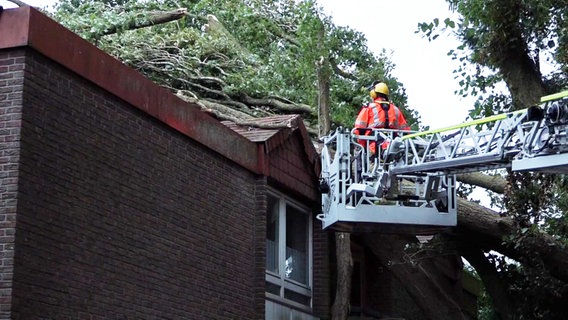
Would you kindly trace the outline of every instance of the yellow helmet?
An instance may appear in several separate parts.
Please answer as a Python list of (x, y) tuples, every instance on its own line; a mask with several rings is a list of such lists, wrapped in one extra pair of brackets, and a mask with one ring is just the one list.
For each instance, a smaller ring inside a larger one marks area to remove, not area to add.
[(369, 87), (370, 92), (369, 92), (372, 99), (376, 99), (378, 94), (380, 94), (384, 95), (388, 98), (389, 92), (388, 86), (384, 82), (376, 81)]

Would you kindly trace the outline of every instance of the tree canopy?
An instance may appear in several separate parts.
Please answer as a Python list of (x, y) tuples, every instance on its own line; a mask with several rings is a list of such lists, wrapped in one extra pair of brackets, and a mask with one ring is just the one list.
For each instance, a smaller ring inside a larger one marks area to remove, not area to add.
[[(315, 134), (317, 123), (317, 99), (318, 93), (316, 67), (319, 61), (324, 61), (330, 72), (330, 106), (333, 124), (350, 127), (359, 108), (367, 95), (360, 90), (376, 79), (384, 80), (390, 85), (393, 101), (403, 109), (413, 124), (419, 125), (417, 113), (408, 108), (406, 95), (401, 84), (391, 73), (394, 66), (383, 52), (377, 56), (368, 49), (364, 35), (347, 27), (336, 27), (313, 1), (260, 0), (156, 1), (94, 1), (64, 0), (59, 3), (54, 14), (55, 19), (100, 47), (186, 99), (196, 102), (219, 118), (240, 121), (249, 121), (254, 118), (280, 113), (299, 113), (306, 121), (311, 133)], [(156, 18), (167, 14), (171, 15), (180, 14), (169, 23), (156, 23)]]

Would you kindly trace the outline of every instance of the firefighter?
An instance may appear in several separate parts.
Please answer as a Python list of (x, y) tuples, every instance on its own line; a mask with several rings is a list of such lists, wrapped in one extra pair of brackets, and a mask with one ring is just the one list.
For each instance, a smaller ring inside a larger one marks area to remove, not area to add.
[[(369, 92), (372, 102), (367, 105), (363, 106), (357, 117), (354, 127), (361, 130), (355, 130), (355, 133), (361, 135), (372, 135), (371, 130), (362, 130), (365, 128), (381, 128), (397, 130), (411, 130), (402, 112), (389, 99), (389, 89), (385, 82), (375, 81), (372, 85), (367, 88)], [(376, 142), (369, 142), (368, 150), (372, 155), (376, 155)], [(381, 147), (384, 151), (388, 146), (388, 141), (381, 143)], [(367, 144), (367, 140), (360, 139), (359, 142), (365, 148)]]

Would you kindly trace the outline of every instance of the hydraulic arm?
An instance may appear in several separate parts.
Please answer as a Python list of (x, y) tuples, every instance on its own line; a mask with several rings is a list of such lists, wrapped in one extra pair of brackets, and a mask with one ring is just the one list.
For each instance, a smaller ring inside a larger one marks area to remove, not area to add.
[[(568, 172), (568, 91), (542, 98), (541, 105), (522, 110), (494, 116), (440, 129), (418, 132), (399, 131), (382, 129), (371, 129), (364, 135), (359, 135), (352, 131), (340, 128), (324, 139), (324, 146), (321, 154), (322, 168), (320, 184), (322, 193), (322, 214), (318, 215), (325, 228), (347, 231), (375, 230), (400, 232), (427, 233), (437, 229), (456, 225), (456, 183), (455, 174), (502, 168), (510, 168), (516, 171), (541, 171), (561, 173)], [(368, 147), (372, 142), (388, 148), (377, 147), (377, 155), (370, 154)]]

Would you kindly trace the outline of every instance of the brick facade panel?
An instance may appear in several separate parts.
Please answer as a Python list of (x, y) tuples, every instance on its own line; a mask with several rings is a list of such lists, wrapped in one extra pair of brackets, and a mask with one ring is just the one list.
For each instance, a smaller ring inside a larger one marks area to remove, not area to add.
[(23, 90), (23, 78), (21, 77), (23, 68), (23, 59), (18, 59), (23, 54), (23, 50), (17, 50), (0, 54), (0, 169), (0, 211), (0, 319), (11, 319), (12, 287), (14, 256), (14, 250), (17, 204), (18, 182), (19, 143), (21, 119), (21, 105)]
[(322, 230), (322, 225), (320, 221), (314, 218), (313, 229), (313, 248), (314, 254), (313, 258), (314, 264), (313, 282), (314, 300), (314, 313), (322, 319), (330, 319), (331, 302), (330, 297), (332, 297), (330, 278), (331, 272), (330, 259), (329, 255), (335, 253), (331, 251), (331, 247), (330, 243), (334, 237), (334, 233)]
[[(12, 314), (14, 319), (44, 318), (65, 319), (153, 319), (157, 318), (186, 319), (255, 319), (264, 314), (260, 289), (264, 284), (258, 275), (258, 232), (255, 228), (259, 213), (255, 206), (257, 182), (253, 174), (132, 107), (61, 68), (30, 50), (25, 57), (25, 78), (22, 119), (21, 148)], [(23, 75), (21, 68), (14, 68), (14, 75)], [(0, 61), (6, 58), (3, 51)]]
[(300, 137), (294, 135), (288, 139), (287, 143), (281, 145), (270, 153), (270, 173), (276, 180), (281, 181), (283, 185), (296, 194), (313, 201), (319, 199), (317, 192), (317, 177), (314, 176), (314, 171), (309, 160), (304, 152), (304, 148)]

